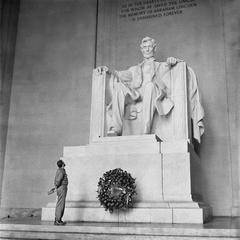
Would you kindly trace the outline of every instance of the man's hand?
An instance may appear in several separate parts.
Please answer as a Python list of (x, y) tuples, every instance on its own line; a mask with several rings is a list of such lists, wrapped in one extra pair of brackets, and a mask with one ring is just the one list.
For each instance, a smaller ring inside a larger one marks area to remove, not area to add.
[(175, 66), (178, 62), (182, 62), (183, 61), (174, 57), (168, 57), (167, 59), (167, 63), (171, 66)]
[(97, 67), (96, 69), (99, 74), (108, 73), (110, 73), (110, 71), (108, 67), (106, 66), (99, 66), (101, 67)]
[(55, 192), (56, 190), (55, 186), (54, 188), (52, 188), (48, 191), (48, 195), (49, 195)]

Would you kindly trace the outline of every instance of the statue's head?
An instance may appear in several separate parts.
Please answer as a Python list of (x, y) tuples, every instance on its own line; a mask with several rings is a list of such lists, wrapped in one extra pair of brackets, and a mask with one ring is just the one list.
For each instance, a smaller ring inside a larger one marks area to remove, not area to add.
[(141, 42), (141, 46), (140, 44), (142, 55), (143, 53), (143, 57), (148, 59), (149, 58), (153, 57), (155, 53), (156, 49), (156, 43), (154, 39), (149, 37), (144, 37)]

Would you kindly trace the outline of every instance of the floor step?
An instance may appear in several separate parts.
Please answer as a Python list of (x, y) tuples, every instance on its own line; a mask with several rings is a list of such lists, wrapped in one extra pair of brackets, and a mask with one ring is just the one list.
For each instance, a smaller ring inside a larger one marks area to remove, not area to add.
[(223, 240), (240, 239), (239, 219), (234, 220), (229, 218), (215, 218), (212, 222), (205, 224), (156, 224), (112, 223), (69, 223), (64, 226), (54, 226), (52, 222), (41, 222), (40, 219), (29, 219), (28, 221), (20, 220), (16, 221), (12, 220), (4, 221), (0, 221), (0, 239), (62, 239), (67, 240), (71, 239), (98, 240), (148, 240), (148, 239), (155, 240), (205, 240), (215, 240), (219, 239)]

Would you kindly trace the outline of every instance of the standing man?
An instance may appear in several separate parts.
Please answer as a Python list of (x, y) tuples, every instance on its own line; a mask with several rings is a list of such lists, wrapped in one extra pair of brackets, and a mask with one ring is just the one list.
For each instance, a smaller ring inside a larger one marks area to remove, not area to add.
[(57, 194), (57, 200), (55, 212), (55, 220), (54, 225), (65, 225), (66, 223), (62, 221), (62, 218), (64, 213), (65, 207), (65, 203), (67, 192), (68, 180), (66, 172), (64, 166), (65, 168), (65, 163), (61, 160), (57, 161), (57, 163), (58, 167), (55, 178), (54, 183)]

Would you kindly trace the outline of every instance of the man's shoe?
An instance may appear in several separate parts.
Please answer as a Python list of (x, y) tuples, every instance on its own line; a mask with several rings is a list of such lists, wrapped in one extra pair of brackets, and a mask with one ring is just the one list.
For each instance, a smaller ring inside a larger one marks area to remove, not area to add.
[(61, 221), (54, 221), (54, 225), (65, 225), (65, 223)]
[(63, 225), (67, 225), (65, 224), (67, 223), (61, 220), (60, 221)]

